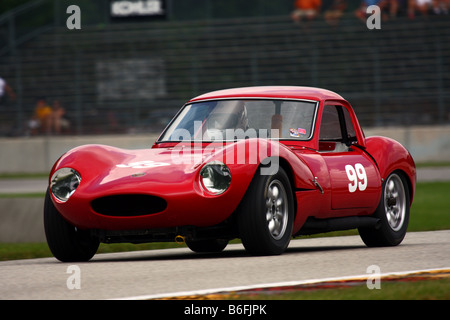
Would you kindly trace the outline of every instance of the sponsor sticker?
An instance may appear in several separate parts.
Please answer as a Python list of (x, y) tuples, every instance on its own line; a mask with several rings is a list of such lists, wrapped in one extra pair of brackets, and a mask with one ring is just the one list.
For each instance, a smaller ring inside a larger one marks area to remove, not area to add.
[(306, 129), (300, 128), (290, 128), (289, 131), (290, 136), (293, 137), (300, 137), (302, 135), (306, 135)]

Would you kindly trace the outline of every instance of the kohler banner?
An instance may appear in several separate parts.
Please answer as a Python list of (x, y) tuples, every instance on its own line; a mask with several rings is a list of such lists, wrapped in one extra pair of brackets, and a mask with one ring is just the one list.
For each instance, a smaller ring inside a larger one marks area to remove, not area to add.
[(165, 0), (111, 0), (110, 5), (110, 15), (113, 20), (132, 20), (146, 18), (158, 18), (165, 17), (166, 13), (166, 5)]

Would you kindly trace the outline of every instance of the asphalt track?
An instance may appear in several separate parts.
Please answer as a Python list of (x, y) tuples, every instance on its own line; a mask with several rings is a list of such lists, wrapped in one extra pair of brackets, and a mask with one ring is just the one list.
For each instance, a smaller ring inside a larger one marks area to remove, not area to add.
[(260, 257), (248, 256), (241, 245), (229, 245), (222, 254), (196, 254), (185, 248), (104, 254), (98, 254), (89, 262), (76, 264), (62, 263), (53, 258), (10, 261), (0, 262), (0, 300), (18, 299), (143, 299), (182, 295), (188, 293), (215, 291), (225, 288), (265, 287), (276, 284), (326, 278), (347, 277), (368, 274), (369, 266), (376, 266), (381, 274), (434, 269), (450, 269), (450, 230), (408, 233), (402, 244), (396, 247), (376, 248), (366, 248), (358, 236), (300, 239), (292, 241), (286, 253), (280, 256)]

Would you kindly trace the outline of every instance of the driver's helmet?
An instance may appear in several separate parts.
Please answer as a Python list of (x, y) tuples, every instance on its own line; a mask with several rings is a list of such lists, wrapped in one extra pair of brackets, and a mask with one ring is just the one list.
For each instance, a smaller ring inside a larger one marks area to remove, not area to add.
[(211, 112), (207, 120), (207, 129), (209, 130), (213, 129), (217, 130), (236, 129), (243, 129), (244, 131), (248, 129), (248, 119), (247, 110), (245, 106), (245, 101), (239, 100), (224, 100), (217, 102), (216, 106)]

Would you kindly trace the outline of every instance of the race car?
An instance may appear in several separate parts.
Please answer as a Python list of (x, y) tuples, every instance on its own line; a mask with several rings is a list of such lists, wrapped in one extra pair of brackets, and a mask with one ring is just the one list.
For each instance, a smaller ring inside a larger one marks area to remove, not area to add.
[(289, 86), (266, 86), (219, 90), (195, 97), (184, 105), (150, 148), (141, 150), (127, 150), (105, 145), (85, 145), (70, 150), (58, 159), (51, 170), (44, 208), (44, 223), (47, 242), (54, 256), (61, 261), (88, 261), (94, 256), (100, 243), (138, 243), (172, 241), (185, 243), (193, 252), (220, 252), (235, 238), (240, 239), (247, 252), (254, 255), (278, 255), (285, 251), (293, 237), (338, 230), (357, 229), (366, 246), (394, 246), (400, 244), (405, 236), (416, 185), (416, 168), (410, 153), (399, 143), (387, 137), (365, 137), (350, 103), (336, 93), (321, 88)]

